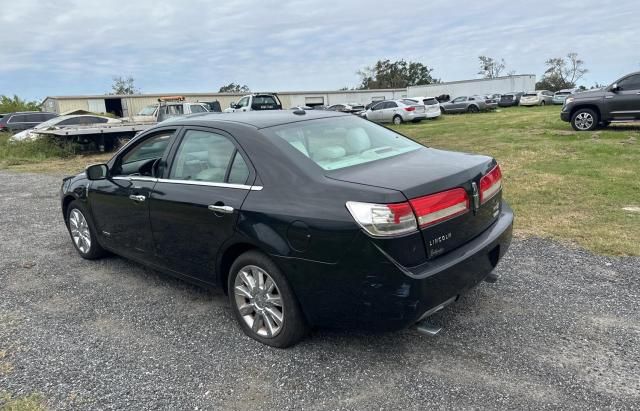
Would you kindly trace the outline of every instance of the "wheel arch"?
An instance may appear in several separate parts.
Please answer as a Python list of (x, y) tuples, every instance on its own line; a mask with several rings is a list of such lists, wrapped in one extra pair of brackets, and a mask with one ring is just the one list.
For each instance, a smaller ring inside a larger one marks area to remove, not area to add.
[(578, 110), (585, 109), (590, 109), (594, 111), (598, 117), (597, 122), (598, 120), (598, 122), (602, 120), (602, 114), (598, 105), (594, 104), (582, 104), (578, 106), (573, 108), (572, 108), (570, 116), (571, 120), (572, 119), (574, 115)]
[(225, 294), (228, 294), (227, 281), (230, 269), (233, 263), (239, 256), (248, 251), (255, 250), (262, 252), (265, 252), (256, 245), (248, 242), (244, 242), (240, 241), (232, 244), (225, 248), (220, 254), (217, 264), (216, 271), (219, 274), (215, 277), (219, 287), (223, 290)]
[(74, 195), (70, 194), (66, 194), (63, 199), (62, 206), (63, 217), (66, 223), (68, 216), (68, 208), (71, 202), (77, 199)]

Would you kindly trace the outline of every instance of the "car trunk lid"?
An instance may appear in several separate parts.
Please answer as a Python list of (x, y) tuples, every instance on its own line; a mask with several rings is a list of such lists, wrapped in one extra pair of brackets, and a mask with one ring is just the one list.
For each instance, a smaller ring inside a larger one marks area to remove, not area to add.
[(409, 201), (458, 188), (462, 188), (467, 195), (469, 207), (463, 214), (420, 228), (425, 249), (429, 259), (441, 255), (471, 240), (488, 228), (495, 220), (499, 213), (501, 195), (500, 191), (490, 199), (481, 204), (478, 200), (474, 201), (474, 194), (479, 195), (480, 179), (496, 166), (496, 161), (490, 157), (425, 148), (395, 157), (331, 172), (327, 177), (338, 180), (401, 191)]

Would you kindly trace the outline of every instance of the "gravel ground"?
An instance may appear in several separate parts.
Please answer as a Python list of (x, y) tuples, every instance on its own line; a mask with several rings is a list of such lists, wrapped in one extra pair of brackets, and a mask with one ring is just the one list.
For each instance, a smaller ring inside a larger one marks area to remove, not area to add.
[(77, 256), (62, 222), (57, 196), (59, 177), (0, 172), (0, 392), (18, 397), (39, 392), (51, 409), (135, 409), (139, 408), (206, 409), (294, 408), (299, 409), (375, 409), (482, 408), (538, 409), (639, 408), (640, 396), (640, 258), (615, 258), (598, 256), (549, 241), (537, 239), (516, 240), (498, 269), (501, 279), (497, 284), (482, 284), (433, 320), (445, 326), (441, 335), (429, 338), (412, 331), (379, 335), (319, 330), (290, 350), (271, 349), (245, 337), (236, 325), (222, 292), (203, 290), (115, 256), (91, 263)]

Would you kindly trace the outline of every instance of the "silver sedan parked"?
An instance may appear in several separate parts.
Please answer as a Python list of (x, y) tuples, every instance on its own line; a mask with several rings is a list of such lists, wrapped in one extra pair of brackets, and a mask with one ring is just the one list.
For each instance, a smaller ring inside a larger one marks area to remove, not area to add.
[(439, 104), (443, 113), (466, 113), (464, 112), (472, 113), (476, 113), (480, 111), (487, 110), (488, 108), (484, 97), (480, 96), (460, 96), (448, 102)]
[(391, 122), (395, 124), (399, 124), (410, 121), (415, 122), (419, 122), (427, 117), (425, 106), (410, 100), (404, 99), (400, 100), (386, 100), (372, 106), (363, 114), (363, 117), (371, 121), (382, 123)]

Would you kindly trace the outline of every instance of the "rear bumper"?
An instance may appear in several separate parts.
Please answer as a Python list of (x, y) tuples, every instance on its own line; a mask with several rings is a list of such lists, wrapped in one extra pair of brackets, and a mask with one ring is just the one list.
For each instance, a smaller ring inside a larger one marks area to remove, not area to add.
[(518, 105), (518, 101), (502, 101), (498, 102), (498, 104), (499, 107), (507, 107), (516, 106)]
[(432, 111), (427, 111), (426, 114), (426, 118), (433, 118), (438, 117), (442, 114), (440, 109)]
[(442, 256), (416, 267), (406, 268), (394, 261), (363, 234), (357, 236), (344, 257), (335, 265), (274, 256), (290, 282), (305, 314), (311, 324), (322, 327), (354, 328), (381, 331), (397, 330), (409, 327), (419, 320), (428, 311), (451, 299), (455, 299), (482, 281), (495, 267), (510, 246), (512, 235), (513, 213), (509, 206), (503, 202), (501, 212), (496, 222), (472, 241)]

